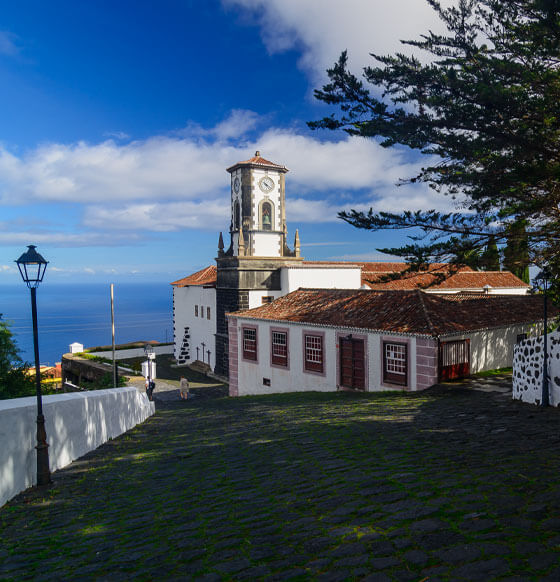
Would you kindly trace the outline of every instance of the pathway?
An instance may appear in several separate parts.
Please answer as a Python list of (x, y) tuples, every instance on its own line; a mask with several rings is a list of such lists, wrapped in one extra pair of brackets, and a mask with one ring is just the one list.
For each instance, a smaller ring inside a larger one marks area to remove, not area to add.
[(51, 488), (28, 491), (1, 508), (0, 580), (131, 580), (324, 580), (421, 581), (560, 580), (560, 410), (539, 408), (512, 401), (499, 392), (487, 393), (467, 388), (440, 386), (420, 394), (290, 394), (277, 396), (161, 402), (154, 418), (55, 474)]

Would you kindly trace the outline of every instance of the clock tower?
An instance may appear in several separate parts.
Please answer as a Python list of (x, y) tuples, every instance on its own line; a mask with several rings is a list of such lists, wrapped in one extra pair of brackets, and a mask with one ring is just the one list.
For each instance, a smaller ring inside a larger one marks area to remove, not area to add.
[(216, 373), (227, 376), (229, 348), (226, 313), (256, 307), (281, 295), (280, 267), (302, 263), (303, 259), (300, 255), (298, 232), (293, 251), (288, 247), (285, 208), (285, 176), (288, 171), (286, 167), (267, 160), (257, 151), (254, 157), (234, 165), (227, 169), (231, 176), (231, 207), (230, 246), (225, 252), (221, 233), (217, 261), (216, 301)]
[(227, 169), (231, 176), (231, 224), (230, 228), (232, 251), (233, 256), (244, 257), (281, 257), (294, 255), (286, 246), (285, 191), (285, 174), (289, 171), (286, 167), (271, 162), (261, 157), (258, 150), (251, 159), (238, 163)]

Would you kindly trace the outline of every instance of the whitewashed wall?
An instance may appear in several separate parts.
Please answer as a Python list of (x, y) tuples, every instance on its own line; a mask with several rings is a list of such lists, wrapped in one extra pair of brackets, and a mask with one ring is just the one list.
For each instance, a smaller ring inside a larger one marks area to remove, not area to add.
[[(216, 303), (216, 292), (214, 288), (199, 286), (191, 286), (187, 287), (177, 287), (173, 289), (174, 299), (174, 357), (179, 360), (181, 346), (183, 341), (185, 327), (189, 327), (190, 333), (190, 353), (187, 363), (191, 363), (197, 359), (197, 352), (195, 348), (199, 347), (199, 358), (202, 362), (202, 343), (205, 343), (205, 349), (204, 361), (208, 364), (208, 357), (206, 350), (210, 350), (210, 367), (214, 370), (215, 364)], [(194, 305), (198, 305), (198, 316), (195, 316)], [(207, 307), (210, 307), (210, 319), (207, 319)], [(204, 317), (200, 316), (201, 305), (204, 309)]]
[[(144, 348), (133, 348), (129, 349), (115, 350), (115, 360), (118, 360), (145, 356)], [(155, 355), (173, 354), (174, 350), (174, 346), (170, 344), (171, 345), (153, 346)], [(108, 358), (112, 359), (112, 350), (106, 350), (104, 351), (99, 351), (89, 352), (91, 355)]]
[(359, 289), (361, 286), (361, 271), (359, 267), (317, 267), (305, 265), (301, 267), (287, 267), (281, 268), (281, 284), (282, 294), (286, 294), (301, 288), (328, 288), (351, 289)]
[[(416, 390), (416, 338), (389, 334), (383, 335), (362, 330), (339, 329), (310, 326), (303, 324), (270, 322), (236, 317), (229, 320), (229, 325), (236, 325), (238, 339), (236, 375), (237, 379), (237, 395), (253, 395), (303, 391), (335, 391), (339, 390), (338, 347), (338, 336), (353, 333), (356, 337), (367, 336), (366, 390), (371, 392), (398, 389), (402, 388), (382, 382), (382, 340), (391, 340), (408, 343), (409, 352), (409, 365), (408, 390)], [(324, 333), (324, 353), (325, 363), (324, 374), (304, 371), (303, 362), (304, 347), (303, 342), (303, 331)], [(271, 346), (271, 328), (288, 331), (289, 360), (287, 368), (271, 366), (270, 356)], [(258, 362), (243, 360), (242, 333), (242, 325), (257, 326)], [(262, 379), (270, 379), (270, 386), (265, 386)]]
[[(544, 361), (544, 339), (542, 335), (537, 337), (531, 337), (515, 346), (513, 368), (513, 398), (529, 403), (538, 404), (542, 402), (543, 367)], [(549, 395), (550, 404), (554, 406), (560, 406), (560, 333), (556, 331), (548, 335), (548, 361)]]
[[(155, 412), (154, 403), (149, 401), (145, 394), (132, 387), (47, 396), (42, 397), (49, 453), (50, 470), (54, 471), (63, 467), (109, 440), (116, 437), (144, 421)], [(0, 501), (0, 506), (17, 494), (36, 483), (36, 425), (37, 409), (35, 396), (0, 401)]]
[(249, 309), (262, 306), (263, 304), (262, 297), (272, 297), (274, 300), (280, 297), (284, 294), (282, 291), (273, 291), (264, 289), (262, 290), (252, 290), (248, 291), (249, 299)]
[[(514, 287), (510, 288), (504, 287), (493, 287), (488, 290), (489, 295), (524, 295), (529, 293), (531, 287)], [(463, 288), (450, 289), (440, 288), (428, 288), (423, 290), (428, 293), (439, 294), (454, 294), (466, 290)], [(475, 292), (484, 293), (486, 290), (482, 287), (480, 288), (468, 288), (468, 292)]]
[(470, 366), (470, 373), (472, 374), (484, 371), (512, 366), (514, 349), (518, 335), (524, 333), (529, 333), (535, 327), (530, 325), (526, 324), (524, 325), (516, 325), (505, 327), (447, 337), (443, 338), (442, 341), (452, 341), (470, 338), (470, 355), (471, 359)]

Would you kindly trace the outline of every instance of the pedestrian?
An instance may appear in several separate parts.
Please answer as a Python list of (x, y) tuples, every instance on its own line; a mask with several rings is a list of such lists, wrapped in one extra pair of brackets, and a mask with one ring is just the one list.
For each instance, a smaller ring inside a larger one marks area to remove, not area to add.
[(149, 382), (148, 389), (148, 396), (150, 401), (153, 400), (153, 394), (155, 387), (155, 382), (152, 378)]
[(187, 379), (183, 376), (181, 376), (180, 381), (180, 395), (181, 399), (188, 399), (189, 395), (189, 383)]

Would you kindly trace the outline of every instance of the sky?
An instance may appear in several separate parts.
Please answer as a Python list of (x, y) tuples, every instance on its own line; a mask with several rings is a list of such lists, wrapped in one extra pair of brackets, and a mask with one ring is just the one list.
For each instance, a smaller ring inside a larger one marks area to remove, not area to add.
[(268, 160), (287, 166), (286, 205), (289, 239), (299, 229), (303, 257), (312, 260), (391, 260), (375, 249), (406, 243), (405, 233), (372, 233), (356, 229), (337, 218), (339, 210), (451, 209), (451, 201), (420, 186), (395, 187), (397, 180), (412, 176), (424, 160), (404, 148), (383, 149), (373, 140), (349, 137), (342, 132), (310, 131), (305, 123), (334, 112), (312, 96), (327, 80), (326, 71), (346, 48), (354, 71), (373, 63), (370, 53), (389, 54), (403, 49), (399, 39), (411, 39), (440, 25), (429, 5), (419, 0), (161, 0), (22, 0), (3, 4), (0, 17), (0, 285), (20, 281), (13, 262), (33, 243), (49, 263), (45, 282), (173, 281), (214, 262), (220, 230), (229, 243), (230, 181), (226, 168), (259, 152)]

